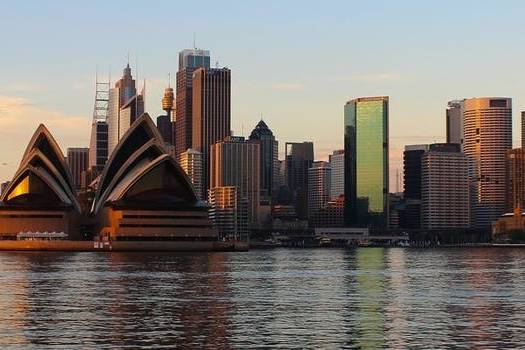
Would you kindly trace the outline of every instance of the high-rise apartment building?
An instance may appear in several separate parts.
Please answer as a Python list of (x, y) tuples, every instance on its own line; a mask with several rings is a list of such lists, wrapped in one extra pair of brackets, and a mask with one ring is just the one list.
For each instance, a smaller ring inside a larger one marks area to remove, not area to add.
[(179, 162), (181, 166), (188, 176), (199, 199), (203, 200), (205, 197), (203, 193), (202, 180), (203, 169), (202, 166), (202, 153), (196, 150), (192, 149), (188, 149), (180, 155)]
[(222, 140), (231, 134), (231, 109), (230, 105), (231, 97), (230, 70), (226, 68), (214, 68), (210, 69), (200, 68), (193, 73), (192, 124), (192, 148), (193, 148), (203, 153), (203, 188), (206, 192), (210, 187), (209, 182), (209, 156), (210, 148), (213, 144)]
[(312, 166), (314, 159), (314, 147), (312, 142), (304, 142), (300, 143), (292, 142), (285, 142), (285, 172), (286, 184), (293, 195), (293, 202), (295, 206), (297, 215), (301, 219), (307, 219), (308, 215), (308, 171)]
[(329, 155), (329, 161), (331, 169), (331, 190), (330, 188), (331, 198), (334, 200), (338, 198), (342, 195), (344, 196), (344, 178), (345, 174), (344, 161), (344, 150), (334, 150), (333, 153)]
[(108, 155), (110, 156), (119, 141), (137, 118), (144, 113), (144, 98), (143, 93), (137, 94), (135, 82), (131, 74), (131, 69), (128, 64), (124, 70), (122, 78), (116, 82), (115, 87), (109, 90), (109, 104), (107, 120), (108, 126)]
[(456, 228), (468, 228), (470, 223), (469, 202), (468, 164), (467, 157), (460, 151), (460, 144), (434, 144), (429, 146), (429, 150), (422, 155), (421, 160), (421, 220), (422, 228), (429, 229)]
[(507, 203), (506, 212), (514, 212), (515, 209), (519, 209), (521, 213), (525, 208), (525, 149), (521, 148), (518, 148), (507, 151), (507, 175), (508, 183), (507, 187), (508, 191), (507, 196)]
[(312, 226), (316, 224), (314, 219), (322, 209), (326, 207), (331, 198), (330, 189), (331, 191), (331, 177), (332, 169), (329, 162), (319, 161), (313, 163), (312, 167), (308, 171), (308, 217)]
[(210, 208), (209, 212), (210, 218), (218, 232), (219, 237), (223, 238), (239, 240), (246, 240), (249, 232), (248, 221), (248, 207), (247, 198), (239, 196), (236, 186), (223, 186), (210, 189), (209, 194), (209, 200)]
[(259, 176), (260, 154), (259, 143), (247, 141), (242, 137), (231, 137), (231, 136), (211, 146), (210, 157), (210, 190), (217, 187), (234, 186), (237, 188), (237, 194), (240, 199), (246, 198), (248, 202), (248, 221), (251, 226), (257, 222), (259, 212), (260, 192)]
[(470, 184), (472, 225), (477, 228), (488, 228), (501, 215), (505, 212), (507, 192), (506, 179), (506, 154), (512, 147), (512, 102), (511, 98), (491, 97), (466, 99), (463, 103), (464, 137), (463, 150), (470, 162)]
[(379, 97), (366, 97), (354, 99), (347, 102), (344, 109), (345, 129), (345, 221), (348, 226), (368, 227), (380, 230), (388, 227), (388, 215), (389, 172), (388, 133), (389, 98), (385, 96)]
[(448, 102), (446, 113), (446, 139), (447, 143), (451, 143), (458, 144), (461, 146), (463, 145), (463, 100), (454, 100)]
[(67, 148), (67, 162), (71, 173), (74, 186), (77, 190), (81, 189), (82, 183), (82, 177), (84, 173), (88, 170), (89, 160), (89, 148)]
[(404, 191), (403, 196), (405, 203), (405, 208), (401, 213), (399, 219), (399, 226), (405, 228), (416, 229), (421, 227), (421, 158), (429, 150), (429, 145), (407, 145), (405, 147), (403, 159), (404, 167)]
[(210, 52), (207, 50), (193, 49), (187, 49), (179, 52), (179, 69), (176, 76), (176, 107), (175, 112), (176, 116), (173, 130), (174, 134), (173, 140), (173, 144), (175, 148), (175, 155), (177, 159), (183, 152), (192, 147), (192, 132), (193, 124), (192, 120), (193, 116), (192, 112), (193, 102), (193, 74), (196, 69), (201, 68), (210, 69)]
[(278, 163), (278, 144), (273, 133), (269, 128), (265, 122), (261, 120), (252, 131), (249, 140), (259, 142), (260, 146), (260, 181), (261, 191), (260, 195), (262, 199), (268, 200), (275, 196), (277, 191)]

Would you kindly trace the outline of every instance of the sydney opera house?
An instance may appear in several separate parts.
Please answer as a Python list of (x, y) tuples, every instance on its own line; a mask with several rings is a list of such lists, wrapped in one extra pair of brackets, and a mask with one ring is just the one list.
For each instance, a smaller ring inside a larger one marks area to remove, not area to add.
[(63, 154), (55, 140), (44, 125), (39, 126), (26, 149), (19, 167), (8, 187), (0, 198), (0, 239), (13, 240), (22, 233), (33, 232), (45, 232), (66, 234), (69, 240), (78, 240), (87, 236), (99, 241), (138, 245), (151, 243), (166, 244), (178, 242), (217, 242), (217, 234), (209, 219), (207, 206), (198, 199), (186, 174), (165, 148), (161, 135), (149, 116), (143, 113), (133, 124), (121, 139), (110, 156), (101, 174), (92, 184), (95, 191), (92, 201), (89, 205), (81, 205)]

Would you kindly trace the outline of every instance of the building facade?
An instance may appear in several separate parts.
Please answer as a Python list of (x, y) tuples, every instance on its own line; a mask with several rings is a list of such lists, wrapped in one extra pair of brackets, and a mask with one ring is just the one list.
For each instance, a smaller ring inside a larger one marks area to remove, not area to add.
[(192, 117), (193, 117), (192, 110), (193, 105), (192, 101), (193, 95), (193, 74), (196, 69), (201, 68), (210, 69), (210, 52), (207, 50), (194, 49), (185, 49), (179, 53), (179, 69), (176, 75), (176, 98), (175, 102), (176, 106), (175, 113), (176, 116), (173, 131), (173, 144), (175, 148), (175, 155), (178, 160), (181, 153), (192, 147), (192, 130), (193, 126)]
[(196, 194), (199, 199), (204, 200), (205, 198), (203, 193), (202, 178), (203, 173), (202, 162), (202, 153), (196, 150), (192, 149), (188, 149), (180, 155), (179, 162), (182, 168), (186, 173), (192, 184)]
[(344, 161), (344, 150), (335, 150), (329, 157), (329, 161), (331, 169), (331, 187), (330, 191), (331, 195), (331, 199), (335, 200), (342, 195), (344, 196), (344, 178), (345, 174)]
[(405, 148), (403, 157), (404, 171), (404, 189), (403, 196), (405, 204), (404, 210), (400, 213), (399, 222), (399, 226), (403, 228), (416, 229), (421, 228), (421, 161), (422, 157), (429, 149), (429, 145), (407, 145)]
[(104, 166), (108, 158), (108, 125), (106, 121), (94, 121), (92, 124), (89, 152), (89, 162), (88, 167), (89, 169), (94, 168), (102, 169)]
[(213, 187), (209, 192), (210, 218), (218, 232), (219, 237), (228, 239), (241, 240), (247, 240), (249, 232), (248, 227), (248, 203), (246, 198), (241, 198), (238, 194), (236, 186)]
[(240, 199), (246, 198), (248, 205), (248, 224), (252, 226), (256, 224), (258, 219), (260, 199), (260, 173), (259, 169), (260, 161), (260, 145), (255, 142), (246, 141), (243, 137), (231, 137), (231, 136), (211, 146), (210, 159), (210, 189), (218, 187), (235, 186), (237, 190), (237, 194)]
[(468, 228), (470, 224), (469, 198), (468, 162), (466, 156), (460, 152), (460, 144), (434, 144), (421, 156), (421, 227), (427, 229), (460, 228)]
[(314, 162), (312, 166), (308, 171), (308, 216), (311, 226), (315, 226), (316, 217), (322, 209), (326, 207), (331, 198), (331, 183), (332, 169), (328, 162), (321, 161), (317, 162)]
[(277, 181), (278, 183), (278, 144), (273, 133), (269, 128), (265, 122), (261, 120), (252, 131), (249, 138), (252, 141), (260, 142), (260, 181), (261, 191), (260, 196), (262, 200), (269, 200), (275, 196), (278, 188)]
[(209, 69), (199, 68), (193, 73), (192, 124), (192, 139), (193, 149), (200, 151), (203, 155), (203, 188), (205, 192), (210, 188), (209, 179), (210, 175), (209, 158), (210, 147), (231, 134), (231, 91), (230, 70), (226, 68), (215, 68)]
[(477, 228), (487, 228), (505, 212), (507, 202), (506, 173), (506, 154), (512, 147), (512, 102), (511, 98), (486, 97), (484, 98), (473, 98), (464, 100), (463, 106), (464, 126), (464, 142), (463, 149), (470, 162), (470, 184), (472, 225)]
[(80, 190), (83, 182), (82, 179), (88, 169), (89, 163), (89, 148), (67, 148), (67, 163), (69, 168), (72, 175), (73, 184), (76, 190)]
[(507, 205), (506, 210), (508, 213), (512, 213), (517, 209), (521, 213), (525, 207), (525, 149), (521, 148), (518, 148), (507, 151), (507, 174), (508, 184)]
[(308, 171), (312, 166), (314, 159), (314, 147), (312, 142), (304, 142), (300, 143), (292, 142), (286, 142), (285, 147), (285, 172), (286, 184), (289, 190), (292, 194), (292, 201), (295, 206), (297, 215), (301, 219), (307, 219), (308, 215)]
[(348, 101), (345, 106), (345, 221), (348, 226), (361, 227), (368, 227), (379, 230), (387, 228), (388, 224), (389, 163), (388, 140), (388, 126), (389, 98), (385, 96), (359, 98)]

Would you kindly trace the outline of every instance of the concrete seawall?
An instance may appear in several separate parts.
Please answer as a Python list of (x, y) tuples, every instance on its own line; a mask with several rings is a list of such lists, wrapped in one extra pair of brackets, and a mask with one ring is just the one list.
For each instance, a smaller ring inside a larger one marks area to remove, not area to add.
[(85, 241), (53, 240), (51, 241), (37, 240), (32, 241), (28, 240), (14, 241), (16, 240), (2, 240), (0, 243), (0, 251), (83, 251), (87, 252), (96, 251), (189, 251), (242, 251), (247, 250), (247, 245), (243, 242), (184, 242), (162, 241), (125, 241), (105, 242)]

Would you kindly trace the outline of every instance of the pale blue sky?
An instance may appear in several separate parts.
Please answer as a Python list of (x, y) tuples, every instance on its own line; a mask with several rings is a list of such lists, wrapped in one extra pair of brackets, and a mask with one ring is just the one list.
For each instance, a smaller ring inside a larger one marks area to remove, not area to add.
[(401, 167), (401, 150), (404, 144), (444, 141), (444, 110), (448, 99), (477, 96), (508, 96), (513, 98), (515, 145), (519, 142), (518, 111), (525, 105), (525, 85), (523, 77), (525, 3), (520, 1), (156, 1), (4, 1), (0, 4), (0, 27), (2, 46), (0, 52), (0, 181), (9, 179), (16, 168), (28, 139), (39, 121), (47, 123), (64, 150), (70, 146), (86, 146), (89, 138), (89, 121), (92, 114), (94, 74), (96, 65), (104, 72), (111, 64), (113, 80), (120, 75), (129, 50), (134, 75), (146, 79), (148, 88), (146, 107), (152, 117), (160, 115), (160, 99), (169, 72), (176, 73), (178, 51), (192, 46), (193, 32), (197, 37), (197, 47), (211, 50), (212, 61), (232, 68), (232, 125), (236, 133), (248, 134), (262, 114), (284, 148), (284, 141), (314, 140), (317, 159), (325, 159), (330, 151), (342, 147), (344, 102), (353, 97), (373, 95), (390, 95), (390, 118), (392, 190), (395, 190), (395, 169)]

